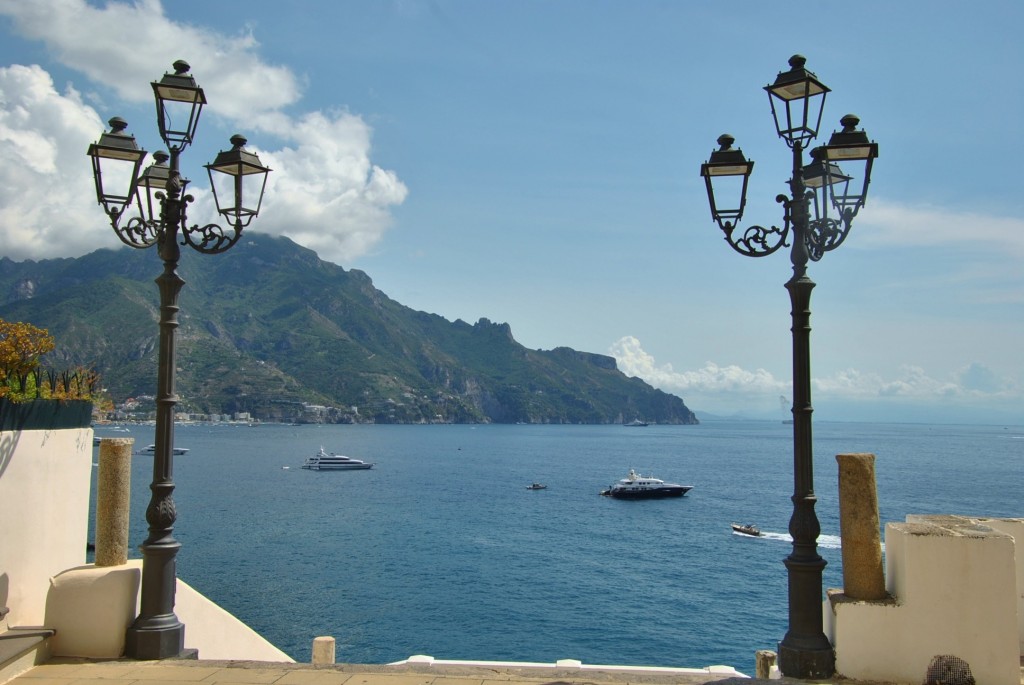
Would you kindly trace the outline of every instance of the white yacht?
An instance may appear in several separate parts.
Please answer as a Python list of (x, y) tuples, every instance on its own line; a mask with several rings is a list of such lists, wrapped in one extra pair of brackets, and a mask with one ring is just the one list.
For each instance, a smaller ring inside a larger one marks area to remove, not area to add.
[[(190, 450), (187, 448), (177, 447), (173, 447), (172, 451), (174, 455), (182, 455), (186, 454)], [(156, 450), (156, 446), (152, 443), (139, 452), (141, 453), (154, 454)]]
[(353, 470), (368, 469), (372, 468), (374, 464), (342, 455), (331, 453), (327, 453), (321, 445), (319, 452), (314, 455), (307, 458), (302, 466), (303, 469), (318, 470)]
[(638, 499), (680, 497), (686, 494), (693, 486), (668, 483), (660, 479), (648, 476), (641, 476), (631, 468), (627, 476), (599, 494), (622, 499)]

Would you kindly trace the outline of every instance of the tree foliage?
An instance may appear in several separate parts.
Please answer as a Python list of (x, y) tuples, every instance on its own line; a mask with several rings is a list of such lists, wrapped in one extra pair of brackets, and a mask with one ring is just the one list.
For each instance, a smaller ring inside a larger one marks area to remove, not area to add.
[(93, 400), (99, 379), (95, 371), (79, 367), (72, 370), (56, 371), (40, 369), (41, 358), (55, 348), (55, 342), (48, 330), (23, 322), (10, 322), (0, 319), (0, 396), (16, 402), (37, 399), (76, 400)]
[(21, 378), (39, 366), (40, 357), (53, 350), (55, 346), (54, 340), (47, 330), (22, 322), (8, 322), (0, 319), (0, 380)]

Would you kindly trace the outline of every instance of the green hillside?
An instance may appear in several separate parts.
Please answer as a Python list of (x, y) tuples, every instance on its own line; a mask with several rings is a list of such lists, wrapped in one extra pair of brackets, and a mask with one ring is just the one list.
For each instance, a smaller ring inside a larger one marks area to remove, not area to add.
[[(310, 419), (303, 404), (330, 407), (315, 420), (388, 422), (617, 423), (637, 418), (662, 423), (697, 423), (682, 400), (620, 373), (611, 357), (561, 348), (548, 351), (526, 349), (514, 340), (509, 326), (482, 319), (472, 324), (410, 309), (390, 299), (362, 271), (344, 269), (285, 239), (250, 233), (229, 252), (212, 257), (184, 250), (178, 272), (186, 282), (180, 297), (176, 387), (181, 411), (220, 413), (247, 411), (261, 419)], [(96, 368), (114, 401), (155, 394), (159, 307), (155, 279), (163, 268), (155, 250), (103, 249), (80, 258), (17, 262), (0, 258), (0, 318), (46, 327), (59, 343), (46, 362), (53, 367), (80, 365)]]

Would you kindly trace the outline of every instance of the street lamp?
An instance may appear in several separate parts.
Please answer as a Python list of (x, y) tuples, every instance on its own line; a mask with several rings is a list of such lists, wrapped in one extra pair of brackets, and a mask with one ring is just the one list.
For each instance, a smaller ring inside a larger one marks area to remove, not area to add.
[(726, 133), (718, 138), (719, 147), (701, 167), (713, 219), (717, 222), (731, 248), (748, 257), (762, 257), (790, 245), (793, 276), (786, 284), (792, 306), (794, 473), (793, 513), (789, 525), (794, 549), (784, 562), (788, 570), (789, 629), (779, 646), (779, 662), (783, 675), (800, 678), (827, 678), (834, 673), (834, 652), (823, 630), (822, 603), (822, 573), (826, 563), (816, 551), (820, 525), (814, 510), (810, 352), (810, 294), (815, 284), (806, 274), (807, 261), (819, 261), (824, 253), (838, 247), (848, 235), (854, 217), (865, 202), (873, 160), (878, 156), (878, 144), (869, 141), (856, 116), (846, 114), (841, 121), (843, 129), (833, 134), (828, 144), (811, 150), (812, 163), (804, 165), (803, 150), (818, 135), (825, 97), (830, 90), (805, 68), (805, 57), (796, 54), (789, 60), (790, 70), (780, 73), (773, 84), (766, 86), (778, 134), (792, 150), (793, 164), (789, 196), (780, 193), (775, 200), (784, 206), (783, 228), (754, 226), (738, 232), (737, 225), (743, 216), (748, 181), (754, 162), (746, 160), (741, 150), (732, 148), (735, 139)]
[(185, 61), (176, 61), (173, 72), (153, 84), (160, 134), (170, 153), (154, 152), (155, 163), (139, 173), (146, 151), (138, 147), (133, 136), (125, 132), (127, 122), (115, 117), (109, 121), (111, 129), (89, 148), (97, 194), (117, 236), (130, 247), (143, 249), (156, 244), (165, 269), (156, 280), (160, 294), (159, 342), (154, 463), (151, 499), (146, 514), (150, 534), (140, 547), (143, 557), (141, 611), (127, 631), (125, 650), (128, 657), (136, 659), (159, 659), (178, 656), (184, 651), (184, 626), (174, 614), (176, 574), (174, 561), (181, 544), (172, 536), (176, 513), (172, 496), (175, 388), (175, 332), (178, 326), (178, 296), (184, 283), (176, 271), (180, 253), (179, 241), (202, 253), (213, 254), (226, 251), (238, 241), (245, 226), (258, 214), (270, 169), (262, 165), (256, 155), (244, 150), (245, 137), (233, 135), (231, 150), (220, 152), (212, 164), (207, 165), (218, 211), (228, 223), (227, 230), (216, 224), (187, 226), (186, 207), (194, 197), (182, 194), (189, 182), (178, 171), (179, 154), (192, 142), (206, 96), (189, 73), (190, 66)]

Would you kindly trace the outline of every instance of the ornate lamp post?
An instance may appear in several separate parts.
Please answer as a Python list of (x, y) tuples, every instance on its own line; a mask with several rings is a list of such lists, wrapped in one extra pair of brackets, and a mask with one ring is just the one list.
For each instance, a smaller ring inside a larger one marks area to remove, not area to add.
[(102, 204), (119, 239), (133, 248), (147, 248), (155, 244), (165, 268), (156, 280), (160, 294), (159, 344), (154, 464), (151, 499), (146, 514), (150, 534), (140, 547), (143, 557), (141, 612), (127, 631), (126, 656), (137, 659), (159, 659), (177, 656), (184, 651), (184, 626), (174, 613), (176, 575), (175, 558), (181, 544), (172, 537), (176, 513), (172, 495), (175, 389), (175, 342), (179, 294), (184, 282), (176, 272), (182, 243), (202, 253), (213, 254), (226, 251), (238, 241), (245, 226), (258, 214), (270, 169), (262, 165), (256, 155), (244, 150), (245, 138), (238, 135), (231, 137), (232, 149), (220, 152), (213, 163), (207, 166), (218, 210), (228, 224), (227, 230), (216, 224), (187, 226), (186, 209), (194, 197), (182, 194), (189, 181), (178, 172), (179, 154), (192, 142), (205, 96), (190, 74), (187, 62), (175, 61), (174, 72), (153, 83), (160, 134), (170, 153), (154, 152), (155, 163), (139, 174), (146, 151), (139, 148), (121, 118), (110, 119), (111, 130), (89, 147), (98, 200)]
[[(804, 67), (806, 59), (798, 54), (789, 59), (790, 70), (780, 73), (773, 84), (766, 86), (778, 134), (792, 150), (793, 165), (789, 196), (780, 193), (775, 200), (784, 206), (783, 228), (753, 226), (738, 232), (736, 224), (742, 219), (753, 161), (747, 161), (740, 149), (733, 149), (734, 138), (726, 133), (718, 138), (719, 147), (700, 168), (705, 179), (711, 211), (731, 247), (744, 256), (762, 257), (790, 245), (793, 276), (786, 284), (792, 304), (794, 467), (793, 513), (789, 525), (794, 550), (784, 561), (788, 571), (789, 629), (779, 646), (780, 667), (784, 675), (799, 678), (826, 678), (834, 673), (834, 652), (822, 628), (822, 573), (826, 563), (816, 551), (820, 526), (814, 509), (810, 353), (810, 294), (815, 284), (806, 274), (807, 261), (819, 261), (824, 253), (840, 246), (848, 234), (854, 217), (865, 202), (873, 160), (878, 156), (878, 148), (858, 126), (859, 119), (851, 114), (841, 118), (842, 130), (833, 134), (828, 144), (811, 150), (812, 163), (804, 165), (803, 150), (817, 135), (828, 88)], [(737, 196), (725, 197), (723, 187), (728, 185)], [(845, 172), (836, 163), (843, 162)]]

